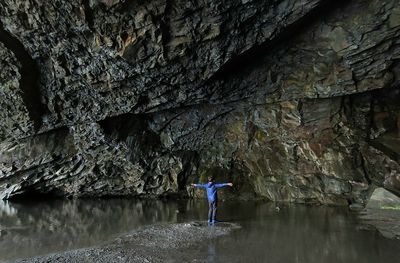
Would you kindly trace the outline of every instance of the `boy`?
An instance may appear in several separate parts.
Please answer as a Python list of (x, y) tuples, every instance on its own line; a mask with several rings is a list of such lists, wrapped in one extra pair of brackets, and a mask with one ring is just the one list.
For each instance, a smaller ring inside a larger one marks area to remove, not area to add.
[(217, 204), (218, 200), (217, 192), (217, 188), (221, 188), (227, 186), (231, 186), (232, 188), (233, 184), (231, 183), (227, 183), (217, 184), (215, 183), (215, 179), (213, 176), (209, 176), (208, 179), (208, 183), (206, 184), (191, 184), (192, 187), (198, 187), (205, 188), (207, 192), (207, 196), (209, 205), (208, 220), (209, 223), (212, 224), (216, 223)]

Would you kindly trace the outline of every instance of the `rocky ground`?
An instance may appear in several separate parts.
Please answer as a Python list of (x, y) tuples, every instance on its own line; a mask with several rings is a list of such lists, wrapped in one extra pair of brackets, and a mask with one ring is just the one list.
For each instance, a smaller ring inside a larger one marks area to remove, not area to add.
[(196, 259), (196, 247), (201, 242), (206, 242), (219, 236), (226, 235), (240, 227), (239, 225), (232, 223), (218, 223), (213, 226), (209, 226), (204, 222), (193, 222), (187, 223), (149, 226), (117, 239), (113, 242), (99, 247), (80, 249), (36, 258), (13, 261), (14, 262), (37, 262), (105, 262), (141, 262), (188, 262)]
[(286, 202), (364, 205), (374, 187), (381, 186), (400, 194), (399, 138), (400, 134), (400, 10), (397, 0), (358, 0), (348, 1), (326, 0), (253, 0), (205, 1), (167, 0), (136, 1), (114, 0), (28, 1), (8, 0), (0, 2), (0, 162), (0, 198), (44, 194), (73, 197), (107, 196), (201, 196), (201, 192), (193, 192), (187, 187), (191, 182), (202, 181), (209, 175), (216, 175), (218, 180), (232, 180), (236, 187), (223, 197), (249, 199), (260, 198)]

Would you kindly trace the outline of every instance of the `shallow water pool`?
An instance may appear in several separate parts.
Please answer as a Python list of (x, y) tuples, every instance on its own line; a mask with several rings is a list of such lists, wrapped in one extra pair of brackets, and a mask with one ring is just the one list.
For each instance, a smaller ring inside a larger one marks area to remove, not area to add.
[[(321, 207), (312, 207), (297, 205), (281, 205), (279, 210), (272, 203), (254, 202), (230, 202), (220, 202), (218, 211), (220, 220), (237, 224), (242, 226), (228, 235), (190, 246), (181, 252), (189, 254), (191, 262), (303, 262), (307, 263), (318, 262), (393, 262), (400, 258), (400, 241), (383, 238), (377, 231), (366, 230), (359, 221), (356, 214), (345, 208)], [(158, 223), (173, 223), (206, 220), (208, 205), (203, 200), (178, 201), (143, 201), (124, 199), (105, 199), (85, 200), (63, 200), (19, 202), (0, 202), (0, 261), (8, 261), (74, 249), (105, 244), (122, 235), (143, 226)]]

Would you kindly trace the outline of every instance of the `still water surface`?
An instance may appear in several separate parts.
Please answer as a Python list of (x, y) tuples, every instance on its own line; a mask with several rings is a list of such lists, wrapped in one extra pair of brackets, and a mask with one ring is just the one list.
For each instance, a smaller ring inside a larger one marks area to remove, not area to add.
[[(239, 224), (241, 229), (233, 231), (230, 235), (218, 238), (187, 250), (202, 262), (280, 262), (284, 263), (297, 262), (311, 263), (316, 262), (332, 263), (343, 262), (397, 262), (400, 258), (400, 241), (385, 239), (376, 232), (364, 230), (354, 213), (345, 208), (295, 206), (282, 206), (278, 212), (273, 204), (258, 202), (221, 202), (219, 208), (219, 216), (222, 220)], [(180, 202), (144, 201), (121, 199), (98, 200), (61, 200), (26, 202), (0, 202), (0, 262), (46, 254), (78, 248), (104, 244), (125, 233), (133, 231), (142, 226), (157, 223), (169, 223), (205, 220), (208, 207), (206, 202), (197, 200)]]

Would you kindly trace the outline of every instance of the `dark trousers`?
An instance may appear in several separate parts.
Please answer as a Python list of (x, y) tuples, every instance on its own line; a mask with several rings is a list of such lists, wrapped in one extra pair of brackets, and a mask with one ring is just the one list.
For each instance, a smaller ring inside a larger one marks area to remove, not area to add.
[(216, 220), (217, 208), (217, 200), (213, 201), (210, 202), (209, 200), (209, 205), (208, 220), (209, 222), (214, 221)]

